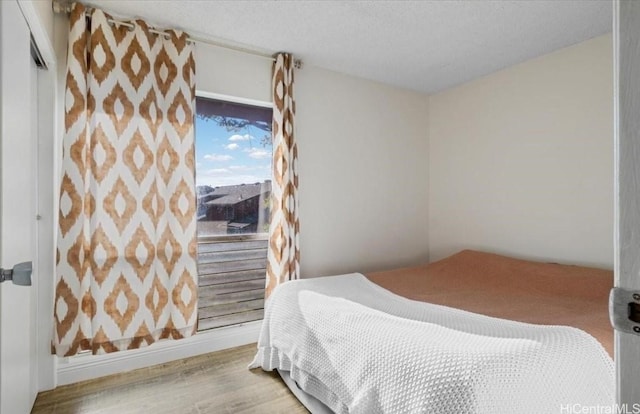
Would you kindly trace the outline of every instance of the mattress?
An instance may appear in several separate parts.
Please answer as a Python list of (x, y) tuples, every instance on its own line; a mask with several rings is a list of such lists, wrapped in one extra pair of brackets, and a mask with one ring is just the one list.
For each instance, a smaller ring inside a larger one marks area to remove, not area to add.
[(613, 358), (613, 333), (608, 314), (608, 297), (613, 284), (613, 271), (587, 267), (522, 260), (484, 252), (465, 250), (444, 259), (422, 266), (365, 274), (368, 279), (392, 292), (410, 299), (452, 307), (489, 316), (529, 323), (547, 325), (565, 325), (582, 329), (597, 339)]

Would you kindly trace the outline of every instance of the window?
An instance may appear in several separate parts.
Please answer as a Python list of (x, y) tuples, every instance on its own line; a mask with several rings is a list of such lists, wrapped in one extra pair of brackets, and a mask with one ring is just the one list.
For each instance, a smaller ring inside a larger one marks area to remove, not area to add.
[(261, 319), (263, 315), (265, 278), (270, 210), (272, 145), (271, 140), (272, 104), (237, 102), (219, 99), (212, 95), (199, 95), (196, 99), (195, 133), (196, 137), (196, 167), (199, 288), (199, 331)]

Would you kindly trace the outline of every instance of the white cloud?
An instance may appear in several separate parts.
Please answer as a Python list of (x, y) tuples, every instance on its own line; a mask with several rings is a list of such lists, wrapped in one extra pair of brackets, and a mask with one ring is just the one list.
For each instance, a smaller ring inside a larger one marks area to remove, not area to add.
[(255, 165), (232, 165), (227, 168), (237, 173), (253, 171), (257, 171), (265, 169), (265, 168), (270, 169), (270, 165), (265, 166)]
[(235, 150), (239, 148), (239, 145), (236, 143), (232, 143), (225, 146), (226, 149), (231, 150)]
[(229, 174), (231, 171), (229, 169), (223, 168), (220, 168), (216, 169), (212, 169), (208, 170), (208, 173), (212, 175), (223, 174)]
[(203, 177), (211, 177), (223, 175), (228, 175), (232, 174), (232, 171), (227, 168), (202, 168), (196, 170), (196, 176)]
[(271, 157), (271, 152), (263, 149), (254, 148), (250, 148), (252, 149), (247, 150), (248, 154), (248, 156), (254, 159), (266, 159)]
[(233, 157), (229, 155), (223, 154), (207, 154), (203, 156), (203, 159), (210, 161), (218, 162), (227, 161), (228, 161), (234, 158)]
[(229, 141), (247, 141), (253, 139), (254, 137), (248, 134), (242, 135), (241, 135), (236, 134), (229, 137)]

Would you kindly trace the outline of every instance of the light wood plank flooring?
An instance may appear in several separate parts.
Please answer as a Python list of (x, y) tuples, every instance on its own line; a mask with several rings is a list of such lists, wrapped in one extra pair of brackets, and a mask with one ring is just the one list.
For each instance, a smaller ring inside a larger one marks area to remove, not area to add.
[(275, 372), (266, 373), (260, 369), (249, 371), (247, 366), (255, 354), (256, 344), (245, 346), (199, 356), (61, 387), (54, 390), (40, 393), (37, 398), (32, 413), (47, 413), (74, 414), (78, 413), (157, 414), (169, 413), (174, 414), (187, 413), (191, 414), (210, 413), (309, 413), (293, 395)]

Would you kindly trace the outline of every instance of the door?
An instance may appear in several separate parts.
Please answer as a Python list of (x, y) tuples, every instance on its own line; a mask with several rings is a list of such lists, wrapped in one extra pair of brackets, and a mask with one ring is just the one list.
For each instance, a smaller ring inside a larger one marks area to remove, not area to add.
[[(33, 157), (36, 116), (33, 103), (35, 68), (30, 55), (30, 33), (17, 1), (0, 1), (0, 148), (0, 267), (11, 269), (16, 263), (34, 260), (34, 239), (35, 223)], [(36, 375), (37, 359), (35, 335), (36, 320), (34, 287), (17, 286), (6, 281), (0, 284), (0, 414), (18, 414), (30, 412), (37, 392)]]
[[(615, 2), (614, 42), (615, 104), (615, 180), (616, 184), (615, 199), (616, 211), (615, 228), (615, 286), (631, 291), (640, 292), (640, 47), (640, 1), (619, 0)], [(615, 337), (616, 345), (615, 354), (617, 377), (618, 402), (622, 405), (626, 404), (629, 412), (638, 412), (640, 408), (640, 335), (616, 330)], [(636, 325), (632, 328), (640, 332), (640, 325)]]

